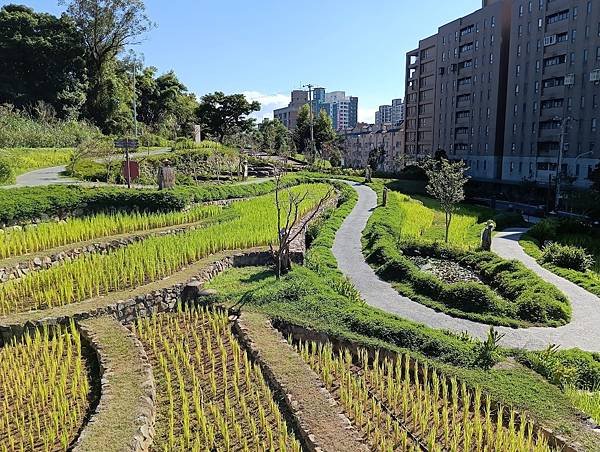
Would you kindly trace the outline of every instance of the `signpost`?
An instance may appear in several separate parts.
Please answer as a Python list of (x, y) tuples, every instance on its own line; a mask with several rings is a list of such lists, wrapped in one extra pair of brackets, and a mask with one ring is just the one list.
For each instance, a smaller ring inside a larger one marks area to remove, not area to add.
[(115, 140), (114, 143), (115, 148), (120, 149), (124, 149), (125, 151), (126, 162), (125, 169), (125, 176), (127, 183), (128, 188), (131, 188), (131, 175), (130, 160), (129, 151), (130, 149), (135, 150), (138, 148), (138, 139), (122, 139), (120, 140)]

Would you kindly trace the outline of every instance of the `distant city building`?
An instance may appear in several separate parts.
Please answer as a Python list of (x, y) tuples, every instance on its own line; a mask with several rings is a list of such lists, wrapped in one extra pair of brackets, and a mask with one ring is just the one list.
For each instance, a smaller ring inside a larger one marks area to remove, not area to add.
[(302, 106), (308, 103), (309, 100), (308, 95), (308, 91), (298, 90), (291, 91), (291, 102), (285, 107), (274, 110), (274, 119), (279, 119), (287, 128), (291, 130), (295, 128), (299, 111)]
[(404, 131), (402, 123), (398, 126), (382, 125), (374, 125), (361, 123), (356, 127), (344, 133), (343, 158), (345, 167), (356, 168), (365, 168), (369, 163), (370, 159), (374, 160), (377, 170), (385, 172), (396, 172), (402, 169), (404, 165), (403, 153), (404, 147)]
[[(332, 120), (334, 129), (340, 131), (356, 127), (358, 116), (358, 97), (346, 96), (345, 91), (335, 91), (327, 94), (324, 88), (317, 87), (312, 90), (312, 109), (316, 116), (321, 110), (325, 110)], [(292, 100), (288, 106), (274, 111), (274, 118), (278, 119), (290, 129), (295, 128), (297, 119), (298, 112), (303, 105), (309, 103), (309, 95), (308, 91), (296, 90), (292, 92)]]
[(392, 124), (392, 105), (380, 105), (378, 110), (375, 114), (375, 124), (378, 125), (388, 124)]
[(378, 125), (388, 124), (391, 125), (397, 125), (401, 123), (404, 119), (404, 104), (402, 99), (393, 99), (391, 105), (383, 105), (379, 106), (378, 110), (375, 114), (375, 124)]
[[(421, 40), (418, 48), (407, 54), (406, 68), (405, 153), (415, 160), (431, 156), (437, 151), (444, 150), (450, 158), (465, 160), (473, 178), (519, 182), (526, 179), (547, 185), (556, 175), (558, 169), (573, 179), (575, 185), (586, 186), (588, 173), (600, 162), (598, 111), (600, 95), (600, 35), (597, 31), (600, 20), (600, 1), (562, 0), (525, 2), (513, 0), (483, 0), (481, 9), (440, 27), (437, 34)], [(561, 132), (565, 123), (564, 152), (560, 158)], [(573, 121), (563, 121), (570, 116)]]
[(399, 98), (400, 99), (392, 99), (392, 124), (397, 125), (404, 121), (405, 113), (405, 108), (404, 104), (403, 99)]

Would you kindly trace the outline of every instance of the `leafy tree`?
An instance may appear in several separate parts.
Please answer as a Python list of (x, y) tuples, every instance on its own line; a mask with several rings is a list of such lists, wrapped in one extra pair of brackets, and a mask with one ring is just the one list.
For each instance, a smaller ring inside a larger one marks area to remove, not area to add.
[[(325, 110), (321, 110), (316, 117), (312, 119), (314, 123), (313, 129), (314, 143), (317, 154), (322, 156), (324, 151), (327, 146), (337, 142), (338, 137), (333, 127), (333, 122)], [(298, 114), (296, 127), (293, 133), (293, 139), (297, 149), (304, 154), (308, 156), (311, 161), (314, 161), (318, 155), (312, 155), (310, 143), (310, 129), (311, 121), (310, 106), (306, 104), (301, 107)]]
[(258, 129), (261, 135), (261, 148), (272, 154), (275, 153), (279, 155), (289, 155), (291, 144), (291, 136), (289, 131), (280, 120), (276, 119), (271, 120), (266, 118), (258, 125)]
[(0, 104), (9, 103), (19, 108), (34, 104), (40, 101), (52, 105), (60, 117), (75, 117), (86, 98), (85, 94), (87, 81), (84, 55), (85, 51), (83, 36), (66, 16), (60, 18), (44, 13), (38, 13), (26, 6), (8, 5), (0, 8)]
[(180, 82), (175, 73), (171, 71), (157, 77), (155, 67), (147, 67), (136, 77), (137, 107), (137, 119), (147, 125), (153, 130), (168, 136), (178, 131), (190, 132), (194, 114), (198, 104), (194, 95), (189, 93), (186, 86)]
[(125, 100), (122, 96), (127, 77), (123, 67), (116, 62), (117, 55), (127, 46), (138, 44), (144, 34), (154, 26), (145, 13), (145, 6), (143, 0), (61, 0), (61, 4), (67, 5), (67, 13), (82, 36), (85, 47), (89, 80), (89, 88), (86, 106), (87, 116), (106, 131), (113, 132), (124, 129), (123, 121), (127, 115), (126, 109), (120, 105)]
[(254, 124), (254, 119), (246, 117), (253, 112), (260, 110), (260, 103), (256, 101), (249, 102), (243, 94), (226, 95), (222, 92), (217, 92), (203, 96), (196, 112), (199, 121), (205, 131), (222, 143), (226, 136), (241, 132), (250, 132)]
[(464, 187), (469, 178), (464, 174), (467, 169), (463, 161), (451, 162), (445, 159), (439, 160), (429, 160), (424, 163), (423, 167), (428, 178), (427, 192), (433, 197), (438, 200), (445, 214), (445, 241), (448, 242), (449, 236), (449, 230), (453, 214), (458, 203), (464, 200)]

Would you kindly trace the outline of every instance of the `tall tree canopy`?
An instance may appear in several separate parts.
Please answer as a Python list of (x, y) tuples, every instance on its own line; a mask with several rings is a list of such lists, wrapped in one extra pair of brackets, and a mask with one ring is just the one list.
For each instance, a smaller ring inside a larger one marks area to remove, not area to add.
[(200, 104), (197, 109), (197, 117), (205, 132), (222, 142), (226, 136), (241, 132), (250, 132), (254, 124), (254, 119), (246, 117), (251, 113), (260, 110), (260, 103), (256, 101), (249, 102), (243, 94), (226, 95), (222, 92), (216, 92), (202, 97)]
[(155, 131), (169, 136), (180, 131), (189, 132), (193, 121), (197, 103), (195, 95), (188, 93), (187, 87), (181, 83), (175, 73), (171, 71), (156, 77), (157, 69), (154, 67), (147, 67), (136, 78), (136, 90), (138, 98), (137, 116), (138, 120), (149, 126)]
[(73, 115), (84, 102), (86, 89), (85, 51), (83, 35), (78, 31), (71, 20), (65, 16), (58, 18), (49, 14), (35, 12), (27, 6), (8, 5), (0, 8), (0, 103), (11, 103), (19, 109), (42, 101), (53, 106), (60, 117)]
[[(327, 154), (329, 150), (337, 143), (337, 134), (333, 128), (333, 124), (331, 119), (325, 110), (320, 110), (319, 114), (312, 118), (313, 124), (313, 133), (317, 154), (322, 155)], [(317, 156), (311, 155), (310, 140), (310, 127), (311, 121), (310, 106), (305, 103), (300, 110), (297, 119), (296, 127), (293, 133), (293, 139), (297, 149), (301, 152), (309, 157), (313, 161)]]
[(279, 155), (286, 155), (289, 153), (291, 146), (291, 135), (289, 131), (281, 121), (277, 119), (273, 119), (265, 118), (258, 126), (261, 138), (261, 148), (270, 153), (275, 153)]
[(106, 132), (121, 132), (116, 125), (123, 124), (126, 107), (117, 102), (127, 83), (127, 73), (115, 58), (127, 47), (139, 43), (145, 33), (154, 26), (146, 14), (143, 0), (61, 0), (61, 4), (67, 6), (67, 14), (83, 37), (83, 41), (85, 45), (88, 70), (89, 87), (85, 114)]

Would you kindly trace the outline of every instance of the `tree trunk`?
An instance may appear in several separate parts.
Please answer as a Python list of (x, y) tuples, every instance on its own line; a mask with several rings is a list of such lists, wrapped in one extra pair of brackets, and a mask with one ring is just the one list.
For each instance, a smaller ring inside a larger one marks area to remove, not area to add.
[(449, 229), (452, 217), (452, 214), (449, 212), (445, 212), (445, 242), (448, 243), (449, 239)]

